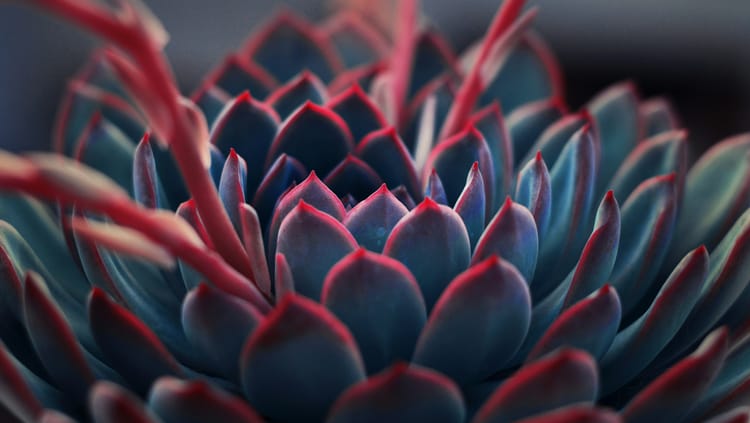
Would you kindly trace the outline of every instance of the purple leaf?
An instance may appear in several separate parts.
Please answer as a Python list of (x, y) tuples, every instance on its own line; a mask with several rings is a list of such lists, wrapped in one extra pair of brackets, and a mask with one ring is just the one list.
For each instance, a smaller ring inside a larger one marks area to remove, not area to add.
[(279, 230), (277, 251), (284, 255), (289, 265), (294, 281), (296, 292), (313, 299), (319, 300), (325, 276), (333, 265), (343, 257), (357, 248), (357, 242), (342, 223), (326, 213), (315, 208), (304, 201), (300, 201), (298, 205), (284, 218)]
[(93, 386), (89, 394), (89, 408), (94, 422), (99, 423), (157, 423), (156, 418), (148, 411), (143, 403), (137, 397), (118, 385), (107, 381), (100, 381)]
[(477, 162), (475, 162), (469, 172), (464, 189), (456, 201), (454, 209), (459, 215), (465, 224), (469, 238), (472, 251), (476, 245), (479, 238), (484, 230), (486, 203), (483, 179)]
[(275, 111), (267, 106), (253, 99), (247, 91), (245, 91), (229, 103), (217, 118), (211, 130), (211, 143), (217, 147), (223, 154), (228, 155), (233, 148), (238, 155), (247, 161), (247, 194), (253, 193), (258, 187), (264, 175), (265, 162), (268, 151), (277, 133), (279, 125), (279, 118)]
[(305, 70), (285, 84), (269, 95), (265, 103), (274, 109), (283, 120), (289, 116), (298, 108), (308, 101), (318, 105), (322, 105), (328, 101), (327, 91), (325, 86), (318, 77), (306, 70)]
[(358, 84), (353, 84), (350, 88), (339, 94), (328, 102), (326, 106), (338, 114), (346, 122), (352, 133), (355, 144), (363, 140), (365, 136), (372, 132), (386, 127), (388, 124), (385, 118), (379, 109), (369, 98)]
[(347, 155), (347, 157), (330, 172), (325, 178), (324, 183), (339, 196), (350, 195), (357, 201), (361, 201), (374, 192), (382, 182), (378, 174), (369, 166), (366, 163), (352, 155)]
[(432, 169), (426, 181), (425, 185), (424, 194), (424, 198), (429, 198), (433, 200), (437, 203), (441, 205), (447, 205), (448, 203), (447, 196), (443, 185), (439, 175), (438, 174), (436, 169)]
[(406, 210), (411, 210), (417, 206), (414, 200), (403, 185), (401, 185), (389, 191), (408, 209)]
[(287, 261), (284, 255), (277, 253), (275, 257), (275, 281), (274, 285), (277, 304), (286, 294), (295, 294), (294, 282), (291, 270)]
[(355, 150), (355, 154), (372, 167), (389, 187), (405, 186), (410, 194), (416, 198), (420, 198), (419, 182), (413, 161), (407, 149), (394, 128), (391, 127), (372, 132), (363, 138)]
[(453, 280), (437, 302), (419, 339), (413, 359), (415, 363), (436, 369), (460, 384), (478, 382), (497, 372), (516, 351), (521, 344), (528, 328), (531, 310), (529, 291), (523, 278), (514, 267), (496, 256), (492, 256), (468, 269)]
[(133, 193), (135, 201), (145, 207), (150, 208), (165, 208), (161, 196), (162, 194), (150, 141), (148, 133), (141, 140), (135, 150), (132, 167)]
[(326, 277), (320, 301), (347, 326), (357, 342), (369, 374), (378, 372), (397, 360), (407, 360), (411, 358), (417, 338), (426, 320), (425, 304), (416, 281), (407, 268), (398, 261), (385, 256), (369, 252), (361, 248), (342, 259), (333, 266)]
[(554, 99), (543, 100), (531, 103), (520, 107), (511, 113), (506, 120), (506, 125), (508, 129), (513, 146), (514, 160), (514, 166), (517, 167), (521, 162), (522, 158), (526, 156), (531, 148), (545, 130), (564, 115), (564, 106), (559, 99), (553, 98)]
[(596, 362), (585, 352), (563, 348), (535, 362), (526, 365), (502, 383), (477, 413), (472, 423), (508, 423), (573, 404), (584, 403), (593, 404), (597, 397), (598, 381)]
[(388, 237), (398, 221), (408, 213), (408, 209), (388, 190), (384, 183), (380, 188), (367, 198), (356, 205), (347, 214), (343, 223), (361, 246), (375, 252), (381, 252)]
[(674, 365), (652, 382), (630, 401), (623, 411), (623, 415), (628, 422), (679, 421), (685, 416), (701, 397), (718, 373), (727, 355), (728, 343), (728, 335), (726, 329), (718, 329), (710, 334), (693, 353)]
[(471, 262), (475, 264), (489, 257), (496, 255), (511, 263), (521, 274), (527, 284), (531, 282), (536, 268), (538, 249), (538, 239), (536, 226), (532, 214), (524, 207), (507, 197), (505, 203), (489, 223), (479, 239)]
[(95, 287), (90, 294), (88, 305), (89, 323), (95, 340), (108, 364), (122, 376), (141, 394), (145, 394), (151, 386), (152, 382), (162, 375), (180, 375), (181, 371), (177, 362), (167, 350), (151, 329), (125, 308), (111, 301), (103, 291)]
[(308, 173), (304, 166), (295, 159), (283, 153), (269, 169), (254, 195), (252, 203), (254, 208), (257, 210), (259, 219), (263, 228), (267, 228), (273, 216), (274, 209), (277, 202), (288, 189), (295, 183), (303, 180)]
[(700, 247), (687, 255), (674, 270), (662, 287), (648, 310), (637, 320), (619, 332), (610, 349), (600, 362), (602, 377), (602, 394), (609, 394), (640, 373), (657, 355), (677, 332), (697, 301), (708, 271), (708, 255), (705, 247)]
[(261, 292), (270, 298), (271, 294), (271, 280), (265, 253), (264, 243), (262, 230), (257, 213), (249, 204), (240, 204), (241, 229), (243, 243), (249, 259), (252, 272), (252, 279)]
[(156, 381), (148, 397), (149, 408), (165, 423), (199, 423), (209, 421), (215, 421), (224, 423), (262, 423), (263, 419), (244, 401), (214, 386), (202, 381), (185, 381), (171, 377), (164, 377)]
[(461, 394), (454, 382), (437, 372), (403, 363), (397, 363), (388, 369), (364, 382), (355, 385), (343, 393), (335, 403), (326, 419), (326, 423), (339, 423), (356, 422), (361, 423), (404, 422), (462, 423), (465, 418), (465, 408)]
[(231, 149), (224, 166), (218, 188), (220, 197), (226, 211), (233, 225), (235, 230), (238, 234), (242, 233), (240, 210), (240, 205), (245, 203), (245, 183), (247, 172), (247, 165), (245, 161), (242, 157), (238, 156), (234, 149)]
[(616, 335), (621, 319), (621, 311), (619, 299), (615, 290), (610, 285), (606, 285), (586, 298), (576, 303), (560, 315), (544, 334), (526, 358), (527, 362), (536, 360), (560, 347), (564, 346), (578, 349), (588, 353), (597, 360), (602, 357), (609, 348)]
[(314, 302), (295, 295), (287, 295), (271, 313), (245, 344), (241, 358), (241, 376), (245, 394), (249, 402), (263, 415), (270, 419), (282, 421), (321, 421), (337, 397), (347, 388), (365, 378), (365, 370), (354, 339), (344, 325), (322, 306)]
[[(387, 240), (383, 250), (384, 254), (394, 258), (405, 264), (416, 278), (424, 297), (426, 306), (429, 311), (450, 281), (457, 275), (468, 267), (470, 260), (470, 245), (466, 229), (459, 215), (448, 207), (439, 205), (430, 198), (426, 198), (421, 204), (411, 211), (396, 224)], [(442, 260), (433, 260), (438, 256)]]
[(285, 153), (296, 158), (309, 169), (325, 174), (329, 172), (354, 149), (354, 145), (351, 133), (343, 119), (329, 109), (314, 104), (308, 101), (295, 111), (281, 126), (278, 134), (270, 147), (266, 161), (268, 167), (280, 154)]
[(486, 142), (491, 154), (494, 172), (493, 186), (495, 187), (494, 200), (489, 212), (494, 213), (501, 205), (503, 196), (511, 194), (513, 179), (513, 151), (509, 133), (506, 128), (499, 103), (493, 102), (492, 104), (479, 111), (469, 120), (469, 124), (481, 132)]
[(238, 298), (226, 294), (205, 284), (201, 284), (186, 295), (182, 308), (182, 325), (189, 341), (195, 348), (201, 352), (213, 369), (219, 370), (224, 377), (235, 382), (238, 374), (238, 360), (245, 340), (263, 320), (262, 314), (250, 304)]
[(548, 228), (552, 212), (551, 207), (552, 207), (551, 186), (549, 172), (540, 152), (537, 152), (535, 158), (528, 162), (519, 172), (515, 196), (515, 201), (524, 206), (532, 213), (537, 229), (537, 233), (540, 245), (542, 244)]

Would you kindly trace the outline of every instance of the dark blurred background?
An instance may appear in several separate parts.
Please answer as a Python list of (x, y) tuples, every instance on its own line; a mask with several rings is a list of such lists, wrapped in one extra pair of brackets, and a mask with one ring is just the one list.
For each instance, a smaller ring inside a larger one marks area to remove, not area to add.
[[(625, 79), (632, 79), (638, 84), (643, 97), (664, 95), (673, 101), (691, 137), (693, 154), (729, 135), (750, 130), (750, 0), (564, 0), (537, 0), (530, 3), (541, 7), (535, 26), (555, 51), (565, 74), (568, 102), (575, 109), (607, 85)], [(0, 147), (13, 150), (48, 148), (55, 111), (67, 79), (82, 65), (96, 41), (69, 25), (33, 9), (0, 1)], [(313, 19), (322, 19), (330, 11), (330, 2), (318, 0), (275, 1), (267, 0), (145, 0), (172, 35), (167, 50), (183, 91), (190, 92), (206, 72), (231, 50), (239, 46), (250, 30), (279, 7), (286, 5)], [(456, 0), (422, 0), (423, 9), (429, 20), (442, 29), (455, 48), (462, 47), (483, 33), (500, 0), (465, 0), (456, 11)]]

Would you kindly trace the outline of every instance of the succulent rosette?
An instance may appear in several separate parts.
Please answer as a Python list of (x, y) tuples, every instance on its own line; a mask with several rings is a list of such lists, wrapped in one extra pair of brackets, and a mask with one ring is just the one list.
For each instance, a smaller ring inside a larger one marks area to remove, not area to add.
[(279, 14), (215, 69), (189, 99), (180, 96), (162, 52), (167, 33), (141, 3), (120, 0), (114, 8), (88, 0), (33, 0), (38, 5), (102, 36), (109, 43), (69, 84), (53, 137), (57, 154), (0, 155), (0, 340), (0, 416), (4, 421), (182, 422), (608, 422), (747, 421), (750, 392), (750, 287), (750, 134), (720, 142), (689, 167), (686, 133), (664, 99), (640, 100), (631, 82), (613, 85), (576, 112), (567, 110), (559, 69), (545, 42), (530, 29), (536, 10), (523, 12), (523, 1), (504, 1), (483, 39), (458, 56), (434, 29), (421, 25), (416, 1), (401, 1), (393, 35), (385, 36), (357, 14), (341, 13), (317, 26), (288, 12)]

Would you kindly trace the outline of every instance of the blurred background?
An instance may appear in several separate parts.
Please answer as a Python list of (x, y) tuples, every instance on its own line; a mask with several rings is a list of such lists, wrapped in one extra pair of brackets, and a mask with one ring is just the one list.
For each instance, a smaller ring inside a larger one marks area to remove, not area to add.
[[(529, 4), (541, 7), (535, 26), (555, 52), (562, 66), (567, 84), (567, 100), (574, 110), (608, 84), (630, 78), (638, 84), (643, 98), (661, 94), (672, 100), (690, 134), (693, 155), (727, 136), (750, 130), (750, 0), (619, 0), (531, 0)], [(12, 2), (0, 2), (0, 147), (12, 150), (46, 149), (49, 145), (55, 112), (67, 79), (83, 64), (96, 41), (71, 26), (38, 11)], [(172, 37), (167, 50), (183, 92), (191, 92), (206, 72), (234, 48), (238, 47), (251, 30), (284, 4), (314, 20), (323, 19), (331, 11), (331, 0), (274, 1), (270, 0), (144, 0), (161, 19)], [(498, 5), (500, 0), (465, 0), (456, 11), (456, 0), (422, 0), (422, 8), (429, 21), (441, 29), (455, 48), (461, 48), (482, 34)]]

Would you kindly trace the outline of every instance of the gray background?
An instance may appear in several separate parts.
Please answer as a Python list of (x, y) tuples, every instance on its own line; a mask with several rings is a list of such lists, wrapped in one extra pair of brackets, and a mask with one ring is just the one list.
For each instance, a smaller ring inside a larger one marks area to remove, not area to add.
[[(694, 150), (700, 150), (725, 136), (750, 129), (750, 0), (537, 0), (530, 3), (542, 7), (535, 25), (555, 51), (563, 66), (568, 87), (568, 101), (575, 108), (608, 84), (630, 77), (638, 83), (644, 96), (663, 94), (674, 100), (686, 126), (690, 131)], [(0, 147), (14, 150), (47, 148), (53, 119), (67, 77), (76, 71), (96, 42), (82, 32), (34, 9), (0, 1)], [(250, 30), (280, 6), (286, 4), (314, 19), (324, 17), (327, 11), (320, 1), (220, 0), (145, 0), (172, 35), (167, 50), (183, 91), (190, 92), (203, 74), (246, 37)], [(482, 32), (497, 7), (497, 0), (467, 0), (460, 3), (459, 12), (450, 9), (460, 2), (444, 0), (423, 0), (423, 8), (429, 19), (446, 32), (454, 46), (462, 46)]]

